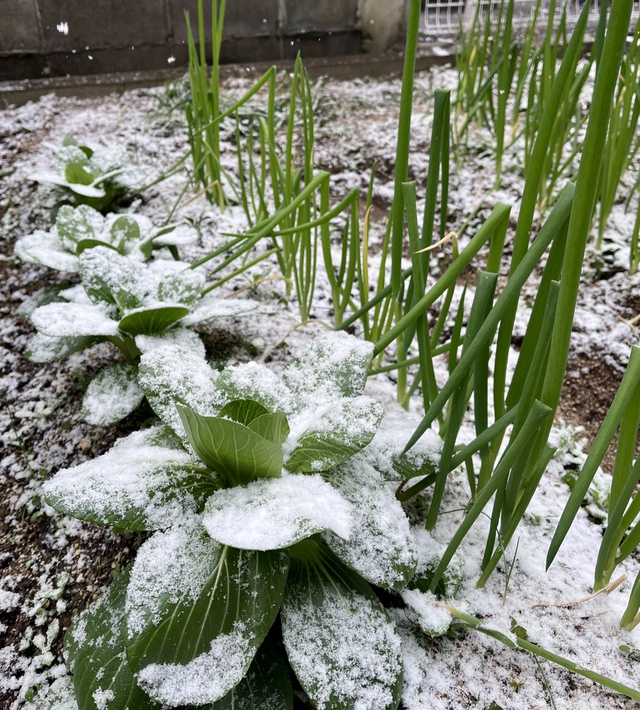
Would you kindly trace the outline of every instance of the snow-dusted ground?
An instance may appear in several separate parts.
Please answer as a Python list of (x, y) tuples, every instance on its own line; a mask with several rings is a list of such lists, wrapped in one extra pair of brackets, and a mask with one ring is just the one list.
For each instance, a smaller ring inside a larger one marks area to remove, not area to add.
[[(116, 354), (105, 344), (51, 365), (31, 365), (23, 355), (33, 328), (16, 313), (28, 295), (44, 284), (69, 282), (65, 275), (12, 261), (13, 244), (18, 237), (49, 225), (49, 209), (57, 199), (52, 191), (29, 180), (30, 175), (51, 165), (51, 155), (44, 143), (60, 144), (66, 134), (88, 143), (124, 145), (151, 181), (183, 156), (187, 146), (180, 112), (158, 113), (164, 89), (82, 100), (44, 96), (40, 101), (0, 113), (0, 206), (1, 230), (0, 365), (1, 527), (0, 548), (0, 707), (30, 707), (35, 687), (63, 675), (62, 637), (69, 622), (109, 582), (111, 570), (130, 562), (141, 540), (60, 516), (42, 502), (41, 483), (62, 467), (78, 464), (105, 452), (119, 436), (132, 432), (153, 415), (146, 406), (119, 425), (101, 430), (81, 422), (81, 391), (88, 378)], [(455, 604), (465, 612), (480, 617), (486, 627), (509, 633), (514, 623), (525, 629), (529, 639), (556, 653), (632, 687), (640, 687), (640, 629), (622, 633), (618, 624), (639, 565), (632, 559), (616, 572), (629, 578), (609, 594), (590, 599), (594, 563), (602, 533), (597, 503), (582, 511), (549, 573), (543, 568), (548, 543), (569, 492), (561, 477), (584, 459), (579, 424), (592, 434), (615, 390), (638, 332), (626, 322), (640, 311), (640, 277), (625, 273), (625, 245), (634, 221), (617, 205), (611, 221), (604, 268), (589, 258), (579, 301), (563, 416), (554, 434), (559, 448), (505, 558), (484, 589), (475, 589), (483, 546), (483, 521), (478, 522), (464, 543), (465, 578)], [(595, 709), (639, 707), (631, 701), (560, 668), (472, 631), (435, 638), (428, 651), (415, 647), (405, 660), (407, 708)], [(400, 80), (338, 82), (326, 79), (317, 86), (318, 125), (315, 156), (317, 167), (330, 170), (336, 198), (354, 186), (366, 189), (372, 164), (377, 166), (373, 236), (380, 237), (391, 194)], [(224, 363), (260, 357), (279, 371), (286, 355), (330, 322), (330, 300), (326, 282), (319, 278), (314, 307), (316, 322), (294, 330), (299, 320), (295, 305), (284, 301), (285, 291), (274, 264), (265, 262), (253, 271), (257, 286), (245, 278), (227, 287), (244, 288), (265, 304), (260, 315), (213, 323), (206, 332), (211, 356)], [(456, 231), (483, 197), (489, 196), (466, 236), (499, 199), (515, 206), (520, 195), (522, 156), (515, 150), (507, 155), (501, 189), (492, 191), (494, 176), (486, 136), (477, 131), (470, 136), (468, 158), (453, 170), (449, 226)], [(182, 259), (196, 258), (220, 244), (221, 233), (242, 231), (245, 218), (237, 207), (221, 213), (201, 198), (186, 194), (175, 215), (189, 220), (200, 229), (200, 244), (181, 253)], [(418, 75), (416, 83), (411, 172), (421, 185), (426, 176), (433, 88), (455, 86), (455, 73), (448, 69)], [(158, 222), (165, 220), (184, 186), (184, 172), (146, 190), (139, 211)], [(453, 476), (434, 537), (443, 544), (451, 537), (467, 499), (466, 476), (461, 472)], [(394, 414), (405, 416), (395, 401), (394, 382), (383, 374), (371, 379), (366, 390)], [(226, 96), (237, 95), (249, 86), (241, 78), (225, 85)], [(523, 333), (526, 312), (523, 308), (515, 333)], [(232, 150), (227, 149), (224, 159), (233, 164)], [(417, 402), (412, 405), (414, 416), (421, 413)]]

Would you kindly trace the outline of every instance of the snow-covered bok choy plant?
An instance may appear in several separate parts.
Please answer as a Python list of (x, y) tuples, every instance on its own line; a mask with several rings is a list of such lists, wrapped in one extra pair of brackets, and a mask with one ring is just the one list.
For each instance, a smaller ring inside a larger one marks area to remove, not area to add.
[(141, 353), (168, 339), (203, 354), (204, 348), (199, 336), (185, 327), (216, 317), (237, 315), (254, 309), (257, 304), (248, 300), (219, 299), (214, 293), (205, 293), (206, 277), (202, 270), (190, 268), (189, 264), (169, 259), (159, 259), (146, 263), (139, 260), (138, 255), (123, 254), (115, 247), (100, 244), (84, 250), (76, 258), (81, 285), (43, 295), (52, 301), (36, 307), (28, 316), (38, 332), (31, 341), (26, 355), (34, 362), (51, 362), (101, 342), (110, 342), (120, 350), (126, 362), (106, 366), (89, 384), (83, 402), (83, 415), (87, 422), (98, 425), (107, 425), (118, 421), (134, 411), (145, 397), (137, 381), (137, 366)]
[(142, 355), (140, 382), (151, 404), (166, 425), (134, 433), (99, 458), (60, 472), (45, 485), (46, 499), (54, 508), (84, 520), (121, 529), (153, 531), (129, 569), (68, 629), (66, 644), (78, 705), (95, 708), (96, 698), (109, 697), (109, 707), (178, 707), (182, 706), (292, 708), (292, 688), (284, 656), (315, 708), (397, 708), (403, 686), (402, 633), (373, 590), (377, 587), (404, 592), (407, 605), (420, 599), (424, 570), (419, 552), (426, 533), (415, 535), (394, 493), (402, 470), (432, 470), (439, 439), (430, 432), (408, 458), (400, 453), (409, 432), (393, 421), (384, 420), (381, 406), (363, 393), (372, 354), (372, 345), (343, 333), (326, 333), (291, 360), (280, 377), (264, 365), (249, 363), (216, 372), (198, 356), (176, 345), (166, 345)]
[(32, 180), (61, 189), (74, 204), (86, 204), (100, 211), (105, 211), (119, 202), (132, 196), (141, 189), (144, 179), (142, 171), (133, 164), (125, 149), (119, 146), (106, 147), (102, 146), (91, 147), (79, 144), (72, 136), (66, 136), (60, 148), (50, 146), (55, 155), (55, 170), (43, 171), (31, 175)]
[(154, 250), (166, 246), (175, 254), (178, 247), (192, 243), (197, 239), (197, 231), (185, 224), (171, 224), (156, 228), (150, 219), (144, 215), (110, 213), (105, 216), (87, 204), (74, 207), (64, 204), (57, 212), (55, 223), (49, 231), (39, 230), (18, 239), (13, 253), (23, 261), (42, 265), (65, 272), (77, 273), (79, 269), (79, 255), (88, 248), (103, 246), (112, 248), (122, 255), (141, 261), (149, 259)]

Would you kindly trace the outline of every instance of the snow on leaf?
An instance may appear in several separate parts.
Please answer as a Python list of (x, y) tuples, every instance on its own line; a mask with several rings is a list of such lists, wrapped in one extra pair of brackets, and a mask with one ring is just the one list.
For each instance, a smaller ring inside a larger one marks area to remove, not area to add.
[(149, 272), (144, 265), (134, 261), (106, 247), (96, 246), (82, 252), (79, 258), (80, 264), (80, 273), (84, 287), (92, 300), (96, 302), (105, 301), (116, 304), (122, 310), (134, 309), (143, 306), (151, 294), (155, 299), (157, 288), (157, 280), (152, 277), (144, 278)]
[(403, 587), (414, 575), (418, 561), (418, 551), (406, 516), (394, 493), (395, 485), (389, 483), (359, 455), (330, 475), (328, 479), (353, 506), (353, 533), (347, 541), (330, 534), (324, 536), (325, 542), (342, 561), (372, 583), (384, 587)]
[(192, 325), (213, 318), (235, 317), (255, 311), (259, 306), (258, 302), (247, 299), (243, 299), (219, 298), (215, 292), (207, 294), (199, 301), (194, 309), (184, 320), (185, 325)]
[(300, 397), (313, 399), (320, 390), (326, 397), (357, 396), (361, 394), (366, 383), (368, 370), (373, 352), (373, 344), (340, 331), (325, 333), (316, 338), (290, 361), (285, 369), (283, 377), (288, 386)]
[(301, 684), (318, 710), (395, 710), (398, 704), (402, 681), (401, 643), (392, 622), (370, 588), (355, 575), (325, 555), (319, 565), (296, 565), (291, 572), (282, 611), (283, 638), (289, 660)]
[(110, 242), (117, 247), (121, 253), (125, 253), (125, 247), (133, 243), (139, 242), (141, 237), (141, 232), (139, 224), (132, 215), (119, 215), (109, 227), (109, 233), (111, 237)]
[(202, 355), (179, 345), (167, 344), (143, 354), (140, 362), (138, 380), (155, 412), (177, 433), (186, 440), (186, 435), (176, 405), (182, 404), (203, 415), (215, 415), (224, 402), (215, 386), (217, 374), (208, 364)]
[(287, 449), (292, 452), (284, 464), (289, 471), (298, 472), (328, 471), (337, 467), (363, 448), (373, 439), (383, 415), (383, 409), (379, 404), (370, 398), (362, 396), (354, 398), (342, 398), (337, 401), (331, 401), (323, 407), (318, 407), (311, 411), (312, 424), (296, 440), (294, 434), (293, 441), (287, 442)]
[(135, 344), (142, 353), (146, 353), (166, 345), (177, 345), (189, 351), (203, 361), (205, 357), (205, 347), (199, 335), (193, 331), (183, 327), (177, 326), (159, 335), (150, 335), (140, 334), (135, 336)]
[(262, 645), (254, 658), (250, 667), (243, 679), (223, 698), (216, 702), (210, 710), (293, 710), (293, 694), (288, 665), (276, 643), (268, 637)]
[(67, 178), (50, 171), (42, 171), (30, 175), (28, 179), (41, 183), (54, 185), (66, 188), (79, 195), (91, 198), (103, 198), (105, 194), (104, 190), (92, 186), (88, 184), (82, 184), (78, 182), (70, 182)]
[(34, 233), (24, 236), (17, 240), (13, 253), (24, 262), (40, 264), (56, 270), (72, 273), (78, 272), (78, 259), (74, 254), (70, 253), (63, 248), (57, 235), (51, 232), (45, 232), (37, 229)]
[(37, 332), (30, 340), (26, 353), (26, 357), (31, 361), (37, 363), (46, 363), (65, 358), (74, 353), (82, 350), (104, 339), (105, 338), (79, 337), (51, 337)]
[(55, 302), (43, 306), (35, 310), (31, 317), (32, 324), (44, 335), (57, 338), (68, 337), (107, 336), (117, 336), (119, 332), (117, 323), (107, 316), (101, 308), (91, 305), (69, 302), (65, 303)]
[(263, 405), (269, 411), (283, 411), (287, 416), (296, 410), (298, 405), (293, 395), (280, 376), (262, 364), (250, 362), (225, 368), (216, 381), (216, 387), (224, 403), (237, 399), (251, 399)]
[(436, 596), (430, 592), (422, 592), (416, 589), (412, 590), (406, 589), (402, 591), (402, 599), (413, 614), (421, 630), (427, 635), (431, 637), (436, 637), (444, 635), (448, 631), (453, 619), (451, 613), (441, 606), (438, 605), (438, 600)]
[(65, 648), (68, 653), (68, 664), (72, 671), (76, 697), (79, 708), (100, 708), (103, 700), (102, 707), (111, 710), (125, 710), (130, 707), (139, 710), (157, 710), (157, 706), (142, 692), (135, 682), (127, 661), (125, 649), (125, 596), (129, 575), (127, 571), (115, 579), (107, 591), (85, 610), (74, 622), (65, 636)]
[(136, 677), (139, 684), (153, 699), (171, 708), (189, 704), (201, 705), (205, 703), (212, 703), (226, 695), (243, 677), (252, 657), (251, 638), (244, 631), (242, 624), (238, 623), (237, 627), (230, 633), (219, 635), (210, 641), (210, 649), (187, 663), (151, 663), (140, 670)]
[(390, 480), (396, 480), (418, 476), (437, 468), (442, 447), (442, 438), (432, 429), (428, 429), (425, 433), (411, 449), (404, 454), (402, 452), (410, 437), (420, 422), (418, 418), (408, 416), (402, 419), (385, 416), (373, 439), (367, 448), (363, 450), (361, 455), (366, 459), (368, 463)]
[[(205, 283), (205, 275), (200, 271), (185, 268), (175, 273), (168, 273), (165, 275), (161, 275), (157, 291), (159, 300), (183, 305), (191, 309), (200, 301), (202, 289)], [(167, 262), (172, 265), (176, 262)]]
[(90, 382), (84, 397), (82, 409), (83, 417), (88, 423), (99, 426), (106, 426), (119, 421), (135, 410), (140, 404), (144, 398), (144, 393), (137, 383), (137, 368), (131, 364), (118, 363), (104, 368)]
[(63, 300), (63, 295), (64, 291), (69, 289), (61, 285), (50, 285), (37, 290), (22, 301), (17, 311), (18, 315), (26, 319), (30, 319), (31, 314), (39, 307), (46, 304)]
[(192, 481), (194, 461), (186, 451), (157, 442), (161, 427), (136, 432), (117, 442), (108, 452), (97, 458), (70, 469), (63, 469), (43, 485), (47, 502), (58, 510), (78, 518), (99, 524), (133, 530), (166, 529), (194, 509), (196, 504), (190, 488), (197, 489), (198, 480)]
[(197, 598), (193, 600), (185, 590), (177, 603), (164, 602), (160, 614), (161, 620), (157, 625), (149, 624), (127, 643), (128, 658), (137, 680), (152, 698), (171, 707), (192, 704), (212, 703), (224, 697), (244, 676), (278, 613), (284, 592), (288, 568), (288, 559), (285, 553), (246, 551), (223, 547)]
[[(414, 576), (407, 585), (412, 589), (417, 589), (424, 592), (428, 591), (435, 571), (444, 555), (447, 545), (438, 541), (423, 527), (412, 527), (412, 532), (418, 552), (418, 562)], [(458, 550), (454, 555), (446, 570), (436, 587), (436, 593), (440, 598), (450, 599), (455, 597), (465, 576), (465, 559)]]
[(434, 661), (434, 654), (433, 647), (425, 644), (424, 637), (413, 623), (408, 620), (404, 610), (390, 609), (390, 617), (396, 622), (396, 630), (402, 642), (401, 647), (404, 681), (401, 695), (402, 707), (408, 710), (423, 710), (433, 705), (433, 699), (434, 687), (438, 687), (441, 681), (437, 674), (442, 671)]
[(183, 246), (197, 242), (198, 238), (198, 233), (196, 229), (186, 224), (179, 224), (175, 225), (170, 225), (166, 228), (162, 229), (157, 235), (153, 237), (153, 242), (154, 246)]
[(241, 549), (270, 550), (286, 548), (305, 538), (322, 531), (331, 530), (337, 535), (348, 538), (352, 531), (353, 506), (337, 491), (318, 476), (287, 475), (275, 479), (255, 481), (247, 486), (218, 490), (207, 500), (203, 521), (204, 526), (211, 537), (222, 543)]
[(56, 216), (55, 231), (63, 248), (70, 252), (75, 254), (77, 243), (84, 239), (96, 239), (104, 227), (104, 217), (96, 210), (86, 205), (81, 205), (74, 209), (69, 205), (62, 205)]
[(157, 532), (141, 546), (131, 570), (131, 576), (127, 591), (126, 605), (128, 636), (132, 639), (149, 625), (156, 626), (161, 622), (165, 607), (179, 603), (195, 602), (218, 562), (221, 546), (207, 535), (198, 516), (194, 516), (178, 526), (162, 532)]

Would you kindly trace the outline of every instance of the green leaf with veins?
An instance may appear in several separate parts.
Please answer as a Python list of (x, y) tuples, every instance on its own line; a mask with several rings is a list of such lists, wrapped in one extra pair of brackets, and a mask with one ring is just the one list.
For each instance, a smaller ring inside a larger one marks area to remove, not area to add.
[(193, 597), (193, 590), (183, 583), (177, 594), (159, 596), (160, 609), (156, 613), (158, 620), (151, 617), (142, 631), (136, 633), (127, 643), (128, 659), (139, 683), (152, 698), (171, 706), (212, 703), (223, 698), (245, 676), (258, 648), (265, 638), (278, 613), (283, 598), (288, 568), (287, 554), (276, 552), (243, 551), (219, 546), (210, 540), (210, 555), (205, 559), (209, 570), (197, 595)]
[(99, 426), (106, 426), (117, 422), (127, 416), (139, 406), (144, 398), (144, 393), (137, 383), (137, 367), (132, 364), (119, 363), (103, 368), (91, 381), (83, 398), (82, 411), (83, 417), (86, 422)]
[(282, 626), (283, 638), (290, 664), (313, 705), (328, 710), (352, 710), (363, 707), (379, 710), (395, 710), (399, 703), (403, 677), (401, 642), (385, 610), (369, 586), (355, 573), (346, 568), (327, 548), (313, 540), (306, 540), (290, 550), (293, 561), (282, 610)]
[(219, 412), (219, 417), (228, 418), (236, 422), (247, 426), (255, 419), (269, 413), (268, 409), (259, 403), (249, 399), (238, 399), (228, 402)]
[(128, 530), (153, 530), (167, 528), (189, 511), (193, 512), (218, 485), (214, 478), (185, 451), (174, 448), (172, 437), (167, 444), (162, 444), (161, 429), (149, 429), (136, 432), (119, 441), (106, 453), (71, 469), (63, 469), (43, 485), (46, 502), (59, 511), (90, 522)]
[(118, 253), (118, 249), (113, 245), (98, 239), (87, 238), (79, 240), (76, 247), (76, 255), (80, 256), (85, 250), (100, 246), (108, 248)]
[(65, 179), (71, 184), (72, 188), (74, 184), (87, 185), (87, 186), (92, 184), (95, 178), (86, 168), (86, 166), (80, 163), (69, 163), (65, 169)]
[(281, 446), (265, 438), (242, 424), (218, 417), (204, 417), (185, 407), (178, 405), (178, 411), (188, 438), (200, 459), (220, 475), (229, 486), (244, 485), (259, 478), (268, 478), (279, 477), (282, 471), (283, 455)]
[(126, 215), (122, 215), (115, 220), (111, 226), (110, 233), (113, 243), (121, 254), (125, 254), (125, 246), (127, 242), (134, 242), (139, 241), (141, 236), (140, 232), (140, 228), (137, 222), (130, 216)]
[(227, 403), (218, 413), (219, 417), (231, 419), (236, 422), (246, 426), (260, 436), (278, 445), (282, 445), (290, 433), (289, 425), (286, 416), (283, 412), (270, 413), (264, 406), (257, 402), (247, 399), (242, 400), (238, 399)]
[(118, 325), (119, 329), (133, 336), (144, 334), (145, 335), (151, 335), (160, 334), (183, 318), (189, 313), (189, 309), (181, 306), (163, 306), (165, 307), (148, 308), (130, 313), (120, 320)]
[(247, 426), (253, 431), (260, 436), (272, 442), (277, 445), (281, 446), (289, 435), (290, 429), (286, 415), (282, 412), (266, 413), (254, 420)]
[(100, 710), (105, 707), (103, 702), (108, 701), (109, 710), (125, 710), (130, 707), (139, 710), (158, 710), (159, 706), (150, 699), (137, 685), (126, 658), (125, 641), (126, 632), (125, 619), (125, 598), (129, 577), (129, 569), (116, 578), (107, 591), (87, 608), (73, 623), (65, 635), (65, 649), (68, 655), (67, 664), (72, 672), (77, 703), (82, 710)]
[(289, 674), (289, 667), (279, 648), (268, 636), (254, 658), (244, 678), (223, 698), (210, 705), (205, 706), (204, 710), (293, 710), (293, 691)]
[(383, 409), (378, 403), (368, 397), (348, 398), (331, 403), (318, 417), (312, 426), (303, 433), (285, 464), (287, 469), (292, 472), (300, 473), (329, 471), (343, 463), (371, 442), (383, 417)]

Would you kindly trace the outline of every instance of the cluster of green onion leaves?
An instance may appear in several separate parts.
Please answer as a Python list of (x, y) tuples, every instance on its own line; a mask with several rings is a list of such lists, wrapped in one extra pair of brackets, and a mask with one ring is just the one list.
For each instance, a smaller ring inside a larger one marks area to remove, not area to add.
[(49, 232), (40, 231), (17, 240), (16, 255), (25, 261), (80, 274), (80, 284), (73, 287), (50, 287), (38, 292), (23, 307), (22, 313), (29, 318), (38, 331), (29, 344), (27, 355), (33, 362), (52, 362), (101, 342), (110, 342), (122, 352), (126, 362), (107, 366), (90, 382), (83, 403), (83, 415), (90, 424), (103, 425), (115, 423), (135, 410), (145, 397), (137, 381), (137, 367), (142, 351), (155, 347), (164, 340), (179, 341), (198, 352), (205, 352), (200, 337), (186, 327), (214, 317), (235, 315), (256, 309), (253, 301), (219, 299), (206, 291), (206, 274), (200, 269), (192, 269), (189, 264), (170, 258), (147, 261), (155, 247), (166, 246), (174, 250), (196, 237), (195, 231), (171, 226), (156, 230), (146, 217), (130, 214), (104, 216), (85, 204), (76, 208), (64, 206), (58, 211), (56, 223)]
[(64, 192), (67, 200), (76, 205), (86, 204), (102, 212), (129, 198), (142, 189), (144, 176), (141, 170), (133, 164), (125, 149), (117, 146), (109, 147), (80, 145), (72, 136), (66, 136), (61, 147), (50, 146), (55, 155), (55, 170), (43, 171), (31, 175), (31, 179), (46, 185), (52, 185)]
[[(539, 211), (544, 214), (553, 203), (559, 185), (575, 177), (588, 112), (583, 111), (588, 80), (599, 70), (607, 20), (608, 6), (585, 3), (580, 17), (571, 29), (566, 4), (537, 0), (519, 37), (515, 33), (515, 0), (502, 0), (496, 8), (478, 5), (470, 26), (463, 30), (457, 60), (459, 83), (456, 105), (459, 120), (456, 131), (458, 150), (467, 148), (469, 126), (473, 120), (487, 127), (493, 135), (496, 164), (496, 187), (499, 183), (505, 147), (524, 141), (524, 176), (534, 169), (533, 146), (543, 126), (543, 119), (559, 70), (558, 57), (563, 55), (578, 33), (584, 41), (587, 16), (600, 12), (592, 48), (585, 56), (575, 56), (573, 69), (564, 83), (560, 110), (556, 113), (549, 149), (544, 157), (538, 200)], [(640, 146), (636, 135), (640, 114), (638, 70), (640, 32), (637, 27), (630, 34), (615, 85), (611, 131), (604, 144), (597, 199), (599, 209), (593, 212), (591, 228), (597, 227), (596, 251), (601, 251), (605, 245), (605, 233), (613, 205), (621, 196), (621, 189), (627, 192), (627, 208), (639, 184), (628, 189), (629, 175)], [(638, 233), (636, 229), (631, 241), (630, 273), (634, 273), (638, 265)], [(546, 14), (547, 18), (544, 33), (540, 39), (539, 25)], [(511, 119), (506, 114), (510, 96), (512, 100)]]
[(96, 708), (99, 699), (108, 698), (110, 708), (201, 707), (292, 708), (293, 696), (289, 667), (313, 704), (318, 708), (398, 707), (403, 683), (402, 642), (395, 624), (375, 590), (393, 595), (408, 589), (406, 616), (428, 584), (409, 521), (394, 493), (401, 476), (433, 466), (433, 452), (428, 446), (409, 457), (400, 455), (402, 437), (394, 430), (385, 437), (380, 404), (362, 394), (372, 353), (370, 344), (343, 333), (329, 333), (317, 339), (288, 363), (280, 377), (264, 365), (250, 363), (215, 372), (204, 359), (177, 345), (166, 345), (142, 355), (140, 383), (163, 425), (132, 434), (101, 457), (59, 473), (45, 485), (46, 501), (58, 510), (84, 520), (125, 530), (154, 531), (139, 549), (134, 563), (72, 625), (64, 640), (79, 708)]

